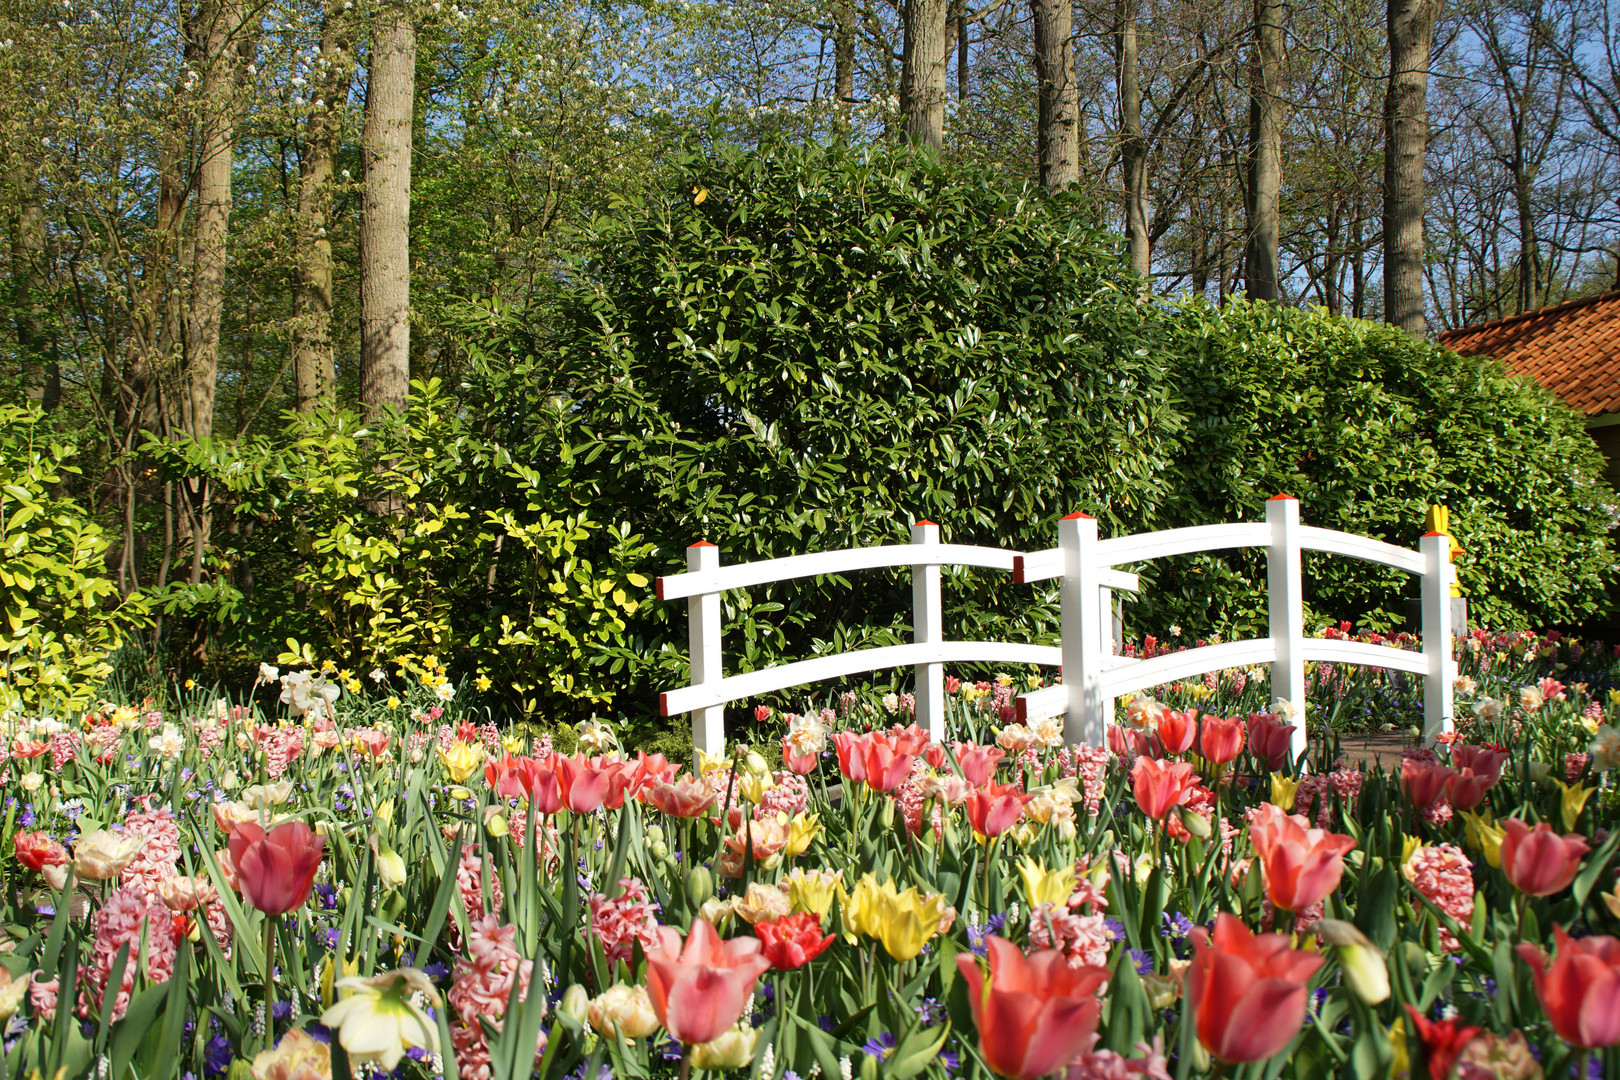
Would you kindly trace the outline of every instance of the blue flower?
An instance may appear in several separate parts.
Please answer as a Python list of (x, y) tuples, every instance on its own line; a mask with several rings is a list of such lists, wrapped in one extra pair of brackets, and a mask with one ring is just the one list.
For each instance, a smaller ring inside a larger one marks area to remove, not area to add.
[(209, 1075), (222, 1076), (227, 1072), (234, 1056), (232, 1041), (222, 1033), (213, 1037), (205, 1044), (204, 1053), (205, 1068)]
[(888, 1056), (897, 1046), (897, 1039), (892, 1033), (884, 1032), (878, 1036), (868, 1040), (861, 1048), (863, 1052), (881, 1061), (886, 1060)]

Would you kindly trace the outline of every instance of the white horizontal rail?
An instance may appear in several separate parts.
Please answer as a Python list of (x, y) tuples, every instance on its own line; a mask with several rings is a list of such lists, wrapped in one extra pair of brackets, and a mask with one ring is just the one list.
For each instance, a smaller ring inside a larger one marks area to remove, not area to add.
[(1062, 661), (1059, 647), (1019, 643), (971, 641), (943, 641), (887, 646), (841, 653), (775, 666), (661, 693), (660, 714), (669, 716), (815, 682), (897, 667), (933, 663), (1018, 663), (1056, 666)]
[(665, 576), (656, 579), (656, 594), (660, 600), (669, 600), (811, 576), (838, 574), (876, 568), (939, 565), (973, 566), (1012, 571), (1019, 553), (991, 547), (950, 544), (907, 544), (855, 549), (845, 549), (721, 566), (716, 569)]
[[(1015, 583), (1029, 583), (1059, 577), (1063, 574), (1063, 552), (1061, 548), (1053, 548), (1021, 554), (1014, 556), (1013, 574)], [(1100, 580), (1103, 587), (1133, 592), (1139, 591), (1139, 577), (1135, 573), (1108, 568), (1101, 573)]]
[(1420, 552), (1396, 546), (1376, 539), (1318, 527), (1302, 526), (1299, 531), (1301, 548), (1346, 556), (1399, 569), (1421, 575), (1424, 570), (1423, 557)]
[(1421, 675), (1426, 673), (1428, 661), (1423, 653), (1370, 643), (1329, 639), (1307, 639), (1303, 644), (1302, 650), (1305, 660), (1316, 662), (1342, 663), (1399, 670)]
[(1201, 675), (1213, 671), (1270, 663), (1276, 659), (1278, 650), (1273, 640), (1267, 638), (1221, 643), (1162, 655), (1104, 672), (1100, 679), (1103, 696), (1107, 699), (1115, 698), (1153, 686)]
[(1235, 523), (1187, 527), (1152, 533), (1138, 534), (1098, 541), (1096, 545), (1099, 562), (1108, 567), (1184, 554), (1243, 547), (1269, 546), (1272, 541), (1271, 527), (1266, 523)]

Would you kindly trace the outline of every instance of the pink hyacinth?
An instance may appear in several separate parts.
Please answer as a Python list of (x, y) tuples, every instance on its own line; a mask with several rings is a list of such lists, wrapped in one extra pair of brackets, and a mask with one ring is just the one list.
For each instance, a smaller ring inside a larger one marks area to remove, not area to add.
[(115, 958), (122, 947), (128, 944), (130, 952), (114, 1002), (114, 1019), (122, 1018), (128, 1006), (136, 975), (144, 927), (146, 939), (146, 976), (153, 983), (166, 982), (172, 976), (176, 950), (173, 919), (167, 909), (139, 889), (121, 888), (114, 891), (94, 918), (95, 940), (92, 963), (82, 977), (78, 1006), (79, 1017), (89, 1019), (101, 1016)]
[[(1460, 848), (1450, 843), (1419, 848), (1403, 867), (1403, 873), (1419, 892), (1461, 924), (1467, 925), (1473, 916), (1475, 891), (1472, 873), (1472, 864)], [(1440, 927), (1440, 940), (1448, 951), (1457, 951), (1461, 945), (1446, 928)]]
[[(491, 1073), (489, 1052), (482, 1021), (491, 1020), (498, 1029), (504, 1016), (514, 983), (518, 986), (519, 1001), (528, 996), (534, 961), (522, 958), (515, 944), (516, 927), (500, 925), (495, 915), (485, 915), (471, 922), (465, 957), (457, 959), (447, 1000), (455, 1019), (451, 1026), (452, 1041), (461, 1080), (488, 1080)], [(545, 1046), (542, 1033), (536, 1053)]]
[(1565, 779), (1567, 783), (1575, 783), (1584, 771), (1590, 761), (1590, 754), (1578, 752), (1566, 754), (1564, 762)]
[(765, 820), (773, 818), (779, 812), (787, 814), (791, 818), (803, 813), (809, 804), (810, 794), (809, 786), (803, 777), (787, 771), (773, 772), (774, 785), (763, 793), (761, 800), (755, 807), (754, 820)]
[(33, 1015), (49, 1023), (54, 1021), (60, 986), (59, 976), (54, 976), (46, 982), (36, 978), (39, 973), (35, 973), (35, 977), (31, 978), (28, 989), (28, 993)]
[(635, 877), (620, 879), (621, 894), (612, 900), (600, 893), (593, 893), (589, 898), (591, 934), (599, 940), (610, 965), (617, 961), (630, 962), (635, 943), (639, 942), (645, 950), (657, 943), (658, 922), (646, 885)]
[(1063, 1080), (1172, 1080), (1164, 1050), (1162, 1035), (1156, 1035), (1152, 1044), (1137, 1042), (1134, 1048), (1141, 1056), (1129, 1059), (1116, 1052), (1105, 1049), (1086, 1052), (1077, 1057), (1062, 1074)]
[(1065, 955), (1070, 968), (1088, 965), (1106, 966), (1112, 937), (1101, 914), (1081, 915), (1073, 913), (1064, 905), (1041, 903), (1030, 910), (1029, 939), (1033, 947), (1061, 950)]
[(1078, 744), (1061, 748), (1058, 753), (1059, 776), (1079, 778), (1089, 815), (1096, 816), (1105, 791), (1106, 769), (1111, 756), (1107, 746), (1092, 747)]
[(156, 809), (130, 814), (123, 823), (126, 833), (146, 837), (146, 843), (121, 875), (121, 885), (155, 896), (158, 885), (164, 880), (175, 875), (181, 856), (180, 843), (181, 835), (179, 827), (167, 805), (160, 805)]
[(81, 735), (75, 731), (58, 732), (50, 738), (49, 746), (54, 770), (60, 770), (66, 763), (76, 760), (82, 741)]
[[(468, 843), (463, 845), (461, 856), (457, 869), (457, 883), (464, 906), (470, 917), (485, 915), (486, 911), (483, 892), (484, 862), (477, 844)], [(492, 909), (497, 910), (501, 909), (503, 896), (500, 875), (491, 866), (488, 880)]]

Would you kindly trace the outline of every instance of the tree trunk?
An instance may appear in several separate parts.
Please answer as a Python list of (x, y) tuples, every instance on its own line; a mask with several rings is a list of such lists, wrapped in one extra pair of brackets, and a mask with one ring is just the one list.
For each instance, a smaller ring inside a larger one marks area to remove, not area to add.
[(1336, 194), (1329, 196), (1325, 236), (1326, 248), (1323, 269), (1323, 298), (1328, 314), (1336, 316), (1341, 315), (1343, 307), (1341, 284), (1343, 257), (1341, 240), (1342, 222), (1342, 202)]
[(1364, 225), (1366, 207), (1359, 197), (1355, 204), (1351, 240), (1352, 255), (1351, 266), (1351, 316), (1358, 319), (1365, 317), (1366, 278), (1365, 261)]
[(1072, 34), (1072, 0), (1029, 0), (1034, 19), (1034, 64), (1038, 87), (1037, 158), (1039, 181), (1050, 192), (1060, 192), (1078, 180), (1078, 93), (1075, 85)]
[(839, 0), (834, 6), (834, 90), (836, 106), (835, 135), (841, 141), (847, 141), (850, 134), (850, 116), (853, 106), (854, 86), (855, 34), (855, 13), (852, 0)]
[(388, 406), (403, 407), (409, 382), (409, 215), (416, 31), (405, 6), (391, 2), (377, 11), (368, 76), (362, 146), (364, 169), (364, 203), (360, 240), (362, 354), (361, 359), (361, 399), (368, 421), (377, 418)]
[(1279, 93), (1284, 61), (1283, 0), (1255, 0), (1255, 47), (1251, 58), (1250, 129), (1250, 155), (1246, 205), (1248, 232), (1245, 260), (1246, 294), (1250, 299), (1275, 300), (1280, 296), (1280, 273), (1279, 269), (1282, 101)]
[(957, 34), (956, 38), (957, 58), (956, 74), (957, 80), (957, 95), (959, 104), (965, 103), (969, 95), (971, 81), (971, 72), (969, 56), (968, 13), (966, 3), (959, 4), (960, 13), (957, 23)]
[(1426, 104), (1427, 74), (1433, 32), (1444, 0), (1387, 0), (1386, 19), (1391, 69), (1384, 105), (1385, 147), (1384, 203), (1384, 289), (1385, 321), (1421, 338), (1426, 334), (1423, 285), (1425, 248), (1423, 215), (1424, 201), (1424, 162), (1428, 132)]
[(1125, 231), (1132, 269), (1147, 280), (1151, 270), (1151, 258), (1146, 187), (1147, 144), (1141, 117), (1141, 93), (1138, 62), (1139, 56), (1136, 21), (1139, 6), (1135, 0), (1120, 0), (1116, 10), (1117, 25), (1116, 44), (1119, 73), (1122, 172), (1124, 189)]
[(334, 170), (341, 137), (342, 118), (351, 79), (352, 59), (348, 44), (333, 31), (334, 13), (327, 11), (323, 27), (315, 84), (317, 100), (325, 105), (308, 119), (300, 169), (300, 184), (296, 223), (298, 267), (292, 347), (297, 410), (308, 411), (334, 400), (335, 380), (331, 326), (333, 255), (327, 229)]
[(900, 108), (904, 118), (904, 135), (938, 151), (943, 147), (944, 117), (947, 69), (946, 23), (949, 0), (906, 0), (904, 7), (904, 32), (900, 94)]
[(17, 303), (16, 332), (23, 387), (27, 400), (47, 410), (55, 409), (60, 400), (60, 374), (54, 351), (44, 328), (43, 294), (46, 245), (45, 214), (37, 177), (30, 167), (14, 173), (14, 184), (19, 204), (13, 223), (12, 243), (13, 281)]

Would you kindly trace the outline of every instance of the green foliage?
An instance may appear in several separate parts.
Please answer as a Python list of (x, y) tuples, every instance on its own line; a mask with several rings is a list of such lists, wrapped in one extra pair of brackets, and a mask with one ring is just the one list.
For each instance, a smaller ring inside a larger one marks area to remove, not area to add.
[[(498, 310), (486, 313), (488, 345), (476, 351), (468, 407), (494, 416), (524, 412), (556, 447), (555, 483), (594, 505), (610, 506), (660, 546), (662, 568), (677, 571), (685, 545), (706, 538), (731, 562), (848, 546), (906, 542), (909, 522), (932, 519), (951, 541), (1050, 547), (1054, 519), (1079, 508), (1096, 513), (1115, 531), (1139, 528), (1165, 495), (1162, 463), (1179, 422), (1152, 359), (1159, 319), (1081, 203), (908, 150), (860, 152), (779, 143), (758, 152), (682, 158), (675, 196), (625, 203), (598, 225), (595, 258), (579, 269), (578, 286), (543, 323)], [(728, 663), (743, 671), (793, 655), (893, 642), (908, 630), (911, 592), (905, 579), (873, 572), (854, 582), (808, 580), (728, 595)], [(1014, 588), (1005, 574), (963, 574), (950, 581), (949, 635), (1051, 638), (1051, 597)], [(617, 657), (638, 672), (652, 655), (668, 680), (684, 676), (684, 634), (670, 629), (669, 605), (660, 605), (642, 626), (646, 643)]]
[[(1382, 324), (1331, 317), (1320, 311), (1235, 302), (1218, 311), (1200, 303), (1176, 309), (1173, 382), (1187, 422), (1184, 448), (1168, 468), (1177, 491), (1166, 509), (1169, 523), (1190, 524), (1263, 519), (1265, 498), (1282, 492), (1298, 497), (1305, 522), (1416, 547), (1428, 504), (1449, 505), (1452, 531), (1465, 553), (1456, 561), (1473, 622), (1496, 627), (1564, 623), (1590, 617), (1602, 608), (1614, 558), (1606, 533), (1614, 522), (1614, 493), (1602, 480), (1602, 461), (1577, 416), (1550, 393), (1485, 358), (1466, 358)], [(1241, 633), (1265, 632), (1263, 553), (1179, 560), (1130, 606), (1134, 626), (1153, 633), (1174, 622)], [(1354, 619), (1384, 628), (1405, 618), (1402, 597), (1418, 596), (1415, 578), (1337, 556), (1306, 555), (1307, 600), (1322, 618)]]
[(78, 469), (71, 462), (77, 448), (56, 440), (39, 410), (0, 404), (0, 628), (0, 713), (16, 708), (32, 713), (64, 711), (85, 707), (111, 668), (107, 658), (130, 631), (145, 623), (146, 606), (139, 595), (124, 600), (115, 582), (106, 577), (104, 557), (111, 541), (73, 500), (57, 497), (52, 491)]

